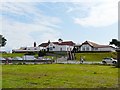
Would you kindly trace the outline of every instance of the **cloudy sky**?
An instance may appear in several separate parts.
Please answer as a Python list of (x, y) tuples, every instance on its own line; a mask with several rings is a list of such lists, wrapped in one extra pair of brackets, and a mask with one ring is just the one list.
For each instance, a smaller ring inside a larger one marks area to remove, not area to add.
[(9, 2), (5, 2), (6, 1), (0, 2), (0, 34), (2, 34), (7, 39), (7, 43), (4, 49), (9, 50), (18, 48), (26, 46), (33, 46), (33, 42), (36, 42), (38, 46), (41, 42), (47, 42), (48, 40), (55, 41), (56, 41), (60, 38), (61, 38), (65, 41), (66, 40), (71, 40), (75, 42), (80, 44), (86, 40), (92, 41), (101, 44), (109, 44), (109, 41), (114, 38), (118, 38), (118, 1), (120, 0), (68, 0), (61, 0), (53, 1), (49, 0), (39, 1), (35, 0), (31, 2), (30, 1), (18, 2), (20, 1), (16, 2), (14, 0)]

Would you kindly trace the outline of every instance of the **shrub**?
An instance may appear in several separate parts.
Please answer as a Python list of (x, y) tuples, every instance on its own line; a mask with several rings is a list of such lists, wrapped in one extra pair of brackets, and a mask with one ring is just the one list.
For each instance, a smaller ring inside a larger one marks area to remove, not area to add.
[(19, 61), (18, 65), (22, 65), (21, 61), (20, 63)]

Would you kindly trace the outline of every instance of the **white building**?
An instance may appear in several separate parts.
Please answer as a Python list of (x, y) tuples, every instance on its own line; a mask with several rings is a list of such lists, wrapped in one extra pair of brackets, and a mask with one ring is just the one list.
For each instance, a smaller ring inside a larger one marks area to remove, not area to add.
[(79, 46), (77, 46), (79, 52), (80, 51), (115, 51), (115, 48), (111, 46), (107, 45), (100, 45), (93, 42), (87, 41), (86, 41)]
[(50, 51), (73, 51), (71, 50), (75, 47), (73, 46), (76, 44), (71, 41), (64, 41), (64, 42), (60, 40), (61, 41), (55, 42), (50, 42), (50, 41), (47, 43), (43, 43), (38, 46), (41, 47), (46, 50), (50, 49), (48, 50)]
[(13, 49), (12, 52), (37, 52), (41, 50), (41, 48), (39, 47), (22, 47), (19, 49)]

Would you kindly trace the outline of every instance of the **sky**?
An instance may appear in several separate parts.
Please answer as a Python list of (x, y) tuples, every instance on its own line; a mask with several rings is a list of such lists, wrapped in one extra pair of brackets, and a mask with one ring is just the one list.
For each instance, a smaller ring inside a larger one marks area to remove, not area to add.
[(2, 0), (0, 3), (0, 34), (1, 34), (7, 39), (7, 43), (5, 47), (2, 49), (7, 50), (17, 49), (21, 47), (32, 47), (34, 42), (38, 43), (36, 44), (38, 45), (44, 42), (48, 42), (48, 40), (53, 41), (58, 41), (59, 38), (63, 39), (63, 41), (72, 41), (76, 43), (76, 44), (80, 44), (87, 40), (92, 41), (99, 44), (109, 44), (110, 41), (114, 38), (118, 38), (118, 1), (120, 0), (68, 0), (39, 0), (31, 0), (23, 0), (15, 2), (15, 0)]

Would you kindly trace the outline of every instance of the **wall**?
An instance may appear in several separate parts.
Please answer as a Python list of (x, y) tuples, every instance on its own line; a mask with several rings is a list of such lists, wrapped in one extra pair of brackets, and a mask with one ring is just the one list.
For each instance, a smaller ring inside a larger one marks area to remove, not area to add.
[(105, 47), (107, 48), (98, 48), (98, 51), (115, 51), (115, 49), (110, 47)]
[[(92, 51), (92, 47), (88, 44), (85, 44), (80, 47), (80, 51), (88, 51)], [(88, 50), (88, 49), (89, 49), (90, 50)]]
[(27, 50), (41, 50), (40, 47), (27, 47)]
[[(70, 51), (70, 47), (72, 51), (73, 47), (74, 46), (62, 45), (58, 45), (51, 43), (47, 46), (49, 47), (47, 47), (46, 48), (50, 47), (48, 48), (50, 48), (49, 51), (68, 51), (66, 50)], [(53, 47), (54, 47), (54, 48), (53, 49)], [(46, 49), (46, 50), (47, 50), (47, 49)]]

